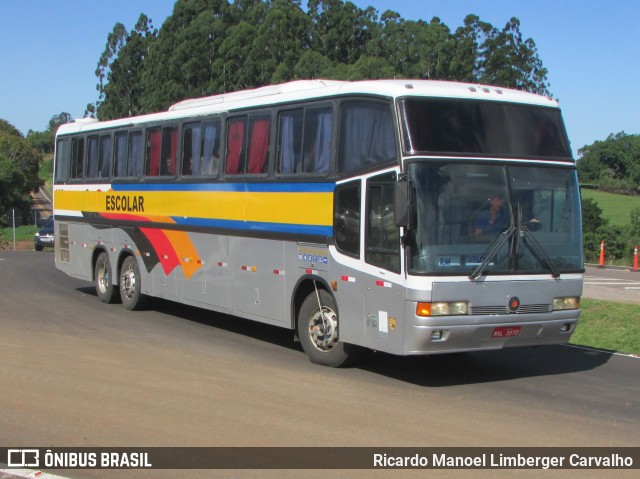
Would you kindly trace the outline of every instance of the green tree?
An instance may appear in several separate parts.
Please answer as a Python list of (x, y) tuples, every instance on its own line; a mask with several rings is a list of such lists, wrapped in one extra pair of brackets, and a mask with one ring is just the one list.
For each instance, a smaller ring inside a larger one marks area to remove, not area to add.
[(117, 23), (108, 39), (106, 48), (102, 55), (96, 72), (99, 82), (97, 87), (100, 93), (100, 97), (96, 109), (98, 118), (102, 120), (136, 115), (144, 112), (142, 105), (142, 95), (144, 88), (142, 77), (144, 70), (144, 62), (148, 55), (151, 44), (157, 36), (157, 31), (153, 27), (151, 20), (146, 15), (141, 14), (133, 30), (129, 33), (121, 23)]
[[(166, 109), (170, 104), (187, 98), (223, 92), (226, 78), (234, 76), (232, 71), (227, 76), (224, 71), (225, 61), (220, 56), (220, 46), (227, 36), (227, 30), (233, 24), (232, 7), (227, 0), (178, 0), (174, 6), (173, 14), (167, 18), (151, 48), (145, 67), (142, 80), (145, 88), (142, 99), (143, 109), (148, 112)], [(233, 71), (238, 69), (241, 64), (233, 66)]]
[(0, 223), (5, 223), (4, 219), (7, 212), (10, 207), (18, 207), (24, 212), (28, 211), (30, 203), (29, 188), (24, 174), (22, 170), (2, 152), (0, 152)]
[(41, 184), (38, 173), (41, 156), (14, 126), (4, 120), (0, 119), (0, 215), (4, 215), (9, 207), (16, 206), (27, 212), (29, 203), (29, 193), (37, 189)]
[(309, 33), (312, 27), (310, 19), (301, 9), (298, 2), (286, 0), (274, 0), (271, 7), (267, 12), (262, 23), (258, 27), (253, 43), (253, 55), (257, 64), (257, 68), (255, 82), (256, 86), (287, 81), (295, 78), (293, 71), (302, 54), (309, 49), (310, 37)]
[(593, 198), (582, 198), (581, 204), (582, 206), (582, 225), (583, 231), (595, 231), (608, 224), (608, 220), (603, 217), (603, 210)]
[(123, 25), (117, 23), (109, 37), (97, 70), (99, 98), (97, 107), (89, 105), (86, 112), (102, 119), (163, 110), (173, 103), (188, 98), (198, 97), (303, 78), (363, 79), (392, 77), (440, 79), (488, 83), (548, 94), (547, 71), (543, 66), (532, 39), (524, 39), (520, 31), (520, 21), (513, 18), (500, 30), (472, 15), (465, 17), (464, 26), (453, 32), (435, 16), (431, 21), (406, 21), (397, 12), (385, 11), (381, 18), (373, 7), (362, 9), (347, 0), (309, 0), (303, 12), (300, 0), (178, 0), (172, 13), (157, 33), (143, 15), (132, 33), (128, 33)]
[(377, 12), (372, 6), (362, 10), (349, 1), (335, 0), (308, 0), (308, 14), (313, 25), (311, 33), (311, 48), (320, 52), (332, 61), (337, 63), (354, 64), (365, 51), (367, 45), (372, 39), (372, 33), (377, 22)]
[(4, 135), (19, 138), (23, 138), (22, 133), (14, 126), (5, 120), (0, 118), (0, 135)]
[(39, 132), (34, 132), (33, 130), (29, 130), (26, 139), (31, 146), (42, 153), (52, 154), (54, 150), (55, 135), (59, 127), (65, 123), (69, 123), (74, 121), (73, 117), (66, 111), (51, 117), (46, 130)]
[(578, 151), (579, 157), (577, 165), (580, 181), (584, 183), (594, 183), (604, 190), (626, 193), (640, 193), (640, 135), (629, 135), (623, 132), (607, 136), (605, 141), (597, 141), (590, 145), (585, 146)]
[(547, 77), (547, 72), (538, 56), (536, 44), (531, 38), (524, 40), (520, 31), (520, 21), (516, 18), (511, 18), (504, 28), (500, 31), (493, 27), (488, 28), (484, 25), (481, 29), (484, 39), (480, 45), (478, 69), (478, 82), (492, 84), (531, 92), (544, 95), (549, 95)]

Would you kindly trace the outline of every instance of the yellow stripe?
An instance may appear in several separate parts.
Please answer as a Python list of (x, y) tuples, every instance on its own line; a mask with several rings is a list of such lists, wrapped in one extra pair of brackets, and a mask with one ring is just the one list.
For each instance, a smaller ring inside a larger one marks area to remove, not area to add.
[[(113, 192), (72, 191), (56, 190), (54, 200), (56, 209), (101, 213), (124, 213), (143, 216), (156, 221), (165, 220), (168, 216), (291, 224), (308, 224), (328, 226), (332, 224), (333, 193), (269, 193), (221, 192)], [(117, 198), (120, 209), (114, 208), (115, 203), (107, 197)], [(129, 205), (128, 209), (121, 205)]]

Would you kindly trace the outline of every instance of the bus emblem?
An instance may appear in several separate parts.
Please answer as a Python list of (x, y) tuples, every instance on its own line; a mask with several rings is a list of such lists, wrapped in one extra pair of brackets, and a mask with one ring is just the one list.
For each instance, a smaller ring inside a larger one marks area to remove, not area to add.
[(517, 311), (520, 306), (520, 301), (518, 297), (513, 297), (509, 300), (508, 307), (509, 311), (513, 313), (513, 312), (517, 312)]

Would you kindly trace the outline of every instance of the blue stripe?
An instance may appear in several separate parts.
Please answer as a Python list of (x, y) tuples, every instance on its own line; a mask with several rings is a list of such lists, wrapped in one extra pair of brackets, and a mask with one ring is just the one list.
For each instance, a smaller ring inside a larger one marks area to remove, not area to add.
[(308, 182), (304, 183), (139, 183), (111, 184), (113, 191), (125, 192), (136, 191), (173, 191), (188, 192), (192, 191), (213, 192), (238, 192), (261, 193), (330, 193), (334, 191), (335, 184), (329, 182), (311, 183)]
[(311, 225), (301, 225), (280, 223), (260, 222), (229, 220), (198, 218), (172, 217), (176, 224), (188, 226), (218, 228), (259, 232), (269, 232), (324, 236), (329, 237), (333, 235), (333, 226)]

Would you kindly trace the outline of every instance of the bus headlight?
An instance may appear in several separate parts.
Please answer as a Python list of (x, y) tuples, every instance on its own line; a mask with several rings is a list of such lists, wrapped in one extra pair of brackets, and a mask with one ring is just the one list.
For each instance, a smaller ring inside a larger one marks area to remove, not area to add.
[(416, 308), (416, 315), (422, 317), (456, 315), (468, 315), (468, 302), (434, 302), (436, 303), (418, 302)]
[(580, 297), (560, 297), (553, 299), (553, 310), (569, 310), (578, 309), (580, 305)]

